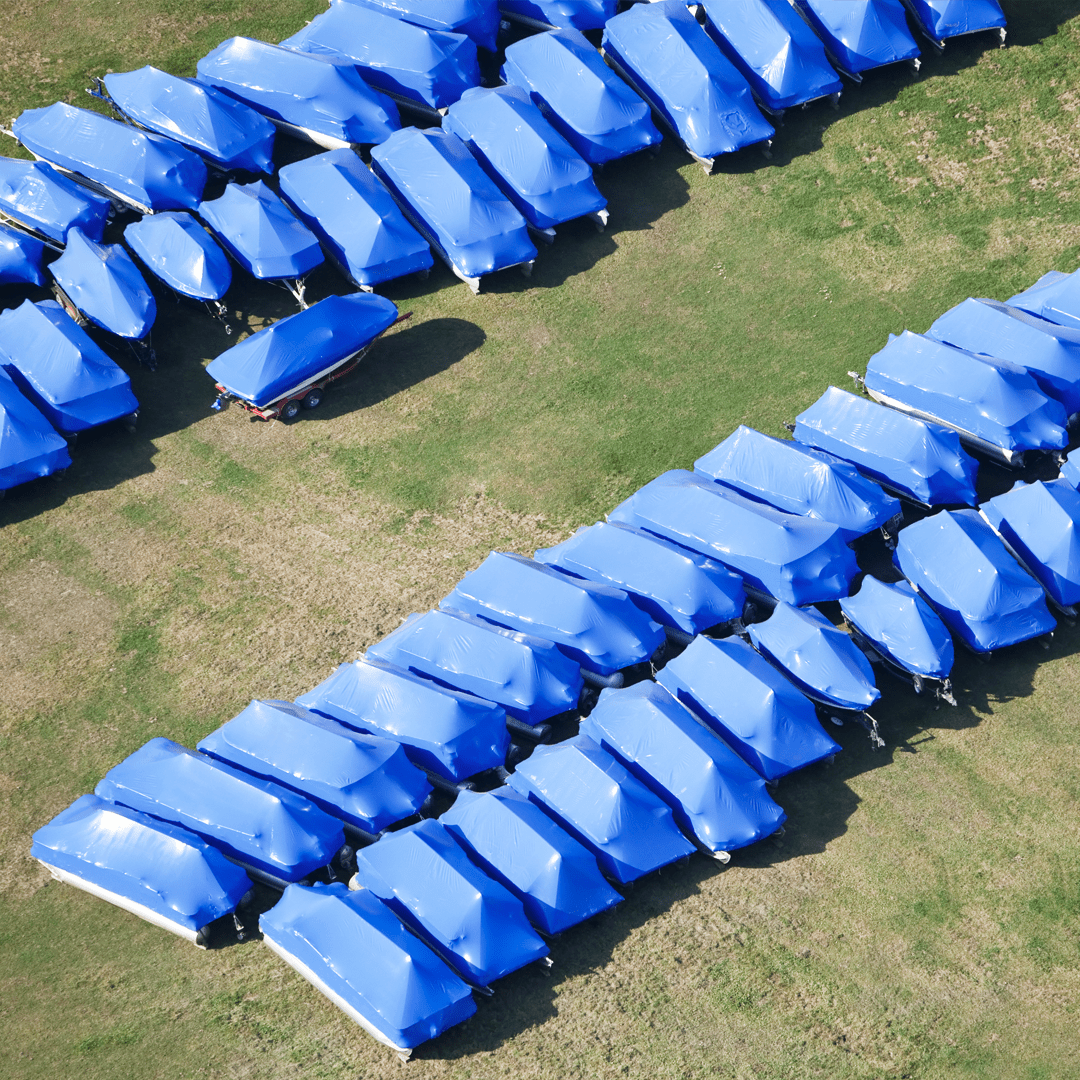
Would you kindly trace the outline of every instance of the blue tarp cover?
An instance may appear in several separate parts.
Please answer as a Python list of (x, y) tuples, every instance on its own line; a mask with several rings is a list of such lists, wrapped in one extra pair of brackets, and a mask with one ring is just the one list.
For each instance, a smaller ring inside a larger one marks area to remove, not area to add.
[(366, 655), (431, 678), (444, 685), (470, 693), (502, 706), (508, 713), (533, 726), (576, 707), (583, 685), (580, 665), (560, 651), (554, 643), (532, 635), (506, 630), (476, 616), (436, 610), (410, 616), (402, 626), (368, 649)]
[(469, 988), (445, 963), (403, 926), (396, 916), (368, 889), (351, 890), (341, 882), (325, 886), (289, 885), (277, 904), (259, 918), (264, 943), (380, 1042), (406, 1051), (436, 1036), (473, 1015), (477, 1009)]
[(15, 137), (36, 156), (98, 184), (120, 199), (145, 212), (167, 209), (193, 208), (199, 204), (207, 177), (206, 166), (198, 156), (170, 139), (141, 131), (97, 113), (58, 102), (48, 107), (24, 111), (11, 125)]
[(499, 0), (498, 7), (504, 16), (511, 18), (520, 17), (545, 26), (564, 29), (568, 28), (580, 31), (602, 28), (616, 13), (618, 5), (617, 0)]
[(520, 899), (531, 922), (544, 933), (553, 936), (619, 903), (624, 898), (602, 877), (595, 856), (532, 802), (511, 787), (504, 786), (490, 792), (461, 791), (450, 809), (439, 818), (478, 866)]
[(329, 678), (296, 702), (361, 731), (401, 742), (410, 760), (454, 782), (503, 764), (510, 744), (503, 708), (464, 692), (449, 689), (408, 671), (372, 658), (341, 665)]
[(437, 129), (406, 128), (372, 151), (372, 168), (395, 196), (409, 207), (419, 228), (463, 276), (473, 278), (511, 266), (536, 260), (537, 252), (528, 235), (526, 221), (492, 181), (457, 136)]
[(840, 748), (822, 729), (813, 704), (784, 675), (739, 637), (720, 641), (699, 637), (657, 674), (657, 681), (673, 696), (702, 719), (766, 780), (774, 780), (839, 752)]
[(67, 246), (63, 254), (50, 265), (50, 272), (77, 309), (94, 324), (121, 337), (140, 341), (150, 332), (157, 314), (156, 300), (128, 252), (119, 244), (99, 244), (85, 237), (76, 226), (69, 230)]
[(912, 588), (908, 582), (886, 583), (868, 574), (863, 580), (858, 593), (840, 601), (841, 610), (849, 623), (865, 637), (876, 650), (895, 665), (912, 674), (943, 680), (950, 675), (954, 661), (954, 648), (949, 632), (933, 609)]
[(868, 709), (880, 698), (871, 665), (850, 636), (839, 629), (813, 607), (798, 608), (780, 602), (767, 620), (747, 627), (752, 644), (782, 671), (809, 697), (835, 708), (856, 711)]
[(899, 500), (886, 494), (877, 484), (862, 476), (854, 466), (834, 456), (795, 442), (773, 438), (746, 426), (740, 426), (734, 433), (695, 463), (695, 470), (725, 485), (786, 512), (829, 522), (840, 527), (849, 542), (882, 526), (902, 510)]
[(740, 617), (747, 599), (741, 578), (710, 558), (628, 525), (601, 522), (578, 530), (572, 537), (556, 546), (536, 551), (536, 560), (564, 572), (627, 591), (633, 601), (662, 625), (674, 627), (693, 635)]
[(666, 639), (662, 627), (632, 602), (625, 592), (605, 585), (569, 577), (536, 561), (513, 553), (492, 552), (480, 567), (466, 575), (453, 591), (439, 603), (442, 609), (475, 615), (517, 632), (532, 634), (552, 641), (586, 669), (605, 675), (649, 659)]
[(221, 354), (206, 367), (207, 374), (231, 393), (260, 407), (271, 404), (290, 392), (316, 381), (372, 342), (397, 319), (397, 308), (391, 301), (374, 295), (358, 293), (343, 297), (331, 295), (302, 311), (270, 324)]
[(303, 53), (248, 38), (231, 37), (197, 63), (197, 77), (200, 82), (217, 87), (265, 115), (328, 148), (380, 143), (401, 126), (396, 104), (367, 85), (351, 63)]
[(1072, 487), (1080, 489), (1080, 455), (1074, 452), (1070, 457), (1065, 460), (1060, 469), (1060, 478), (1065, 479)]
[(42, 262), (45, 246), (43, 242), (34, 238), (19, 230), (0, 224), (0, 285), (25, 284), (43, 286), (47, 280), (43, 271)]
[(95, 788), (96, 795), (195, 832), (219, 851), (255, 868), (287, 881), (296, 881), (330, 862), (345, 841), (341, 824), (304, 797), (160, 737), (152, 739), (107, 773)]
[(496, 183), (532, 226), (545, 229), (604, 209), (608, 203), (595, 184), (591, 167), (545, 118), (524, 89), (507, 84), (494, 89), (471, 88), (449, 110), (442, 127), (459, 136)]
[(545, 116), (588, 163), (595, 165), (623, 157), (661, 142), (662, 136), (652, 121), (650, 107), (606, 66), (598, 52), (582, 34), (575, 30), (559, 30), (527, 37), (507, 47), (501, 75), (505, 82), (519, 86), (528, 92)]
[[(6, 490), (31, 480), (46, 476), (70, 466), (71, 461), (66, 440), (56, 432), (46, 418), (21, 392), (1, 365), (0, 367), (0, 490)], [(0, 349), (0, 366), (4, 357)]]
[(0, 314), (0, 363), (22, 391), (58, 431), (73, 433), (133, 414), (139, 405), (131, 390), (130, 379), (53, 300), (47, 300), (34, 304), (27, 300), (18, 309), (10, 309)]
[(449, 831), (441, 823), (428, 819), (386, 835), (378, 842), (358, 852), (356, 880), (389, 905), (399, 917), (416, 930), (467, 980), (482, 987), (548, 954), (548, 947), (529, 923), (521, 902), (507, 889), (473, 864)]
[(0, 212), (59, 243), (64, 244), (68, 228), (78, 225), (89, 238), (101, 241), (111, 206), (109, 200), (95, 194), (67, 177), (45, 162), (0, 157)]
[(603, 689), (597, 706), (581, 724), (581, 731), (623, 763), (636, 777), (671, 806), (681, 828), (713, 853), (741, 848), (774, 833), (786, 816), (767, 793), (764, 779), (715, 734), (696, 720), (664, 687), (647, 680), (624, 689)]
[(1029, 450), (1053, 451), (1068, 446), (1067, 415), (1060, 402), (1047, 398), (1029, 373), (1005, 361), (977, 355), (907, 331), (899, 336), (890, 335), (889, 344), (869, 360), (865, 382), (868, 390), (901, 408), (942, 423), (1004, 451), (1008, 455)]
[(253, 885), (245, 872), (192, 832), (88, 794), (81, 797), (35, 833), (30, 855), (62, 874), (65, 880), (192, 939), (196, 931), (233, 910)]
[(545, 810), (552, 818), (594, 853), (602, 870), (610, 879), (626, 884), (695, 852), (693, 844), (680, 833), (670, 807), (588, 736), (580, 734), (570, 740), (549, 746), (540, 746), (509, 776), (509, 785)]
[(900, 531), (893, 563), (933, 606), (948, 627), (975, 652), (988, 652), (1045, 634), (1057, 625), (1048, 610), (1042, 587), (1016, 563), (993, 530), (974, 510), (940, 512)]
[(848, 593), (851, 580), (858, 571), (856, 559), (839, 526), (786, 513), (722, 487), (704, 476), (681, 470), (671, 470), (646, 485), (608, 514), (609, 521), (629, 524), (711, 557), (740, 574), (747, 583), (780, 599), (799, 604), (838, 598)]
[(795, 0), (796, 6), (820, 38), (838, 66), (845, 72), (856, 74), (878, 67), (920, 56), (920, 51), (908, 28), (904, 10), (899, 0)]
[(417, 812), (432, 789), (425, 776), (410, 763), (401, 745), (391, 740), (360, 734), (337, 722), (286, 701), (254, 701), (237, 716), (198, 743), (198, 750), (244, 771), (296, 791), (333, 816), (374, 835)]
[(603, 47), (671, 125), (690, 152), (700, 158), (710, 159), (771, 138), (776, 133), (755, 104), (748, 83), (694, 18), (682, 0), (662, 0), (656, 3), (638, 4), (608, 21), (603, 34)]
[(500, 18), (497, 0), (350, 0), (350, 2), (379, 10), (407, 22), (426, 28), (468, 35), (476, 44), (493, 52), (497, 49), (497, 40)]
[(997, 0), (905, 0), (908, 7), (929, 37), (940, 42), (951, 37), (1006, 26), (1006, 18)]
[(1011, 298), (1007, 303), (1058, 325), (1073, 329), (1080, 329), (1080, 269), (1070, 275), (1057, 271), (1051, 271), (1041, 277), (1033, 286)]
[(330, 7), (295, 34), (281, 42), (282, 46), (318, 55), (342, 56), (354, 63), (364, 80), (375, 89), (404, 98), (436, 110), (445, 108), (459, 99), (466, 89), (479, 85), (481, 78), (475, 42), (463, 34), (433, 30), (400, 20), (379, 10), (338, 0), (331, 0)]
[(371, 286), (432, 267), (433, 258), (428, 244), (407, 220), (385, 187), (351, 150), (343, 149), (325, 153), (284, 166), (279, 173), (280, 193), (349, 278), (359, 286)]
[(206, 301), (220, 300), (231, 285), (232, 271), (227, 257), (207, 231), (191, 214), (183, 212), (164, 212), (143, 218), (126, 226), (123, 237), (135, 253), (154, 274), (178, 293), (197, 300)]
[(143, 127), (174, 140), (227, 170), (239, 169), (270, 174), (274, 169), (272, 158), (275, 129), (272, 123), (253, 109), (214, 87), (169, 74), (150, 65), (132, 72), (107, 74), (103, 81), (111, 99), (122, 113)]
[(794, 438), (801, 443), (827, 452), (852, 463), (864, 474), (915, 501), (925, 505), (960, 504), (974, 506), (977, 502), (975, 485), (978, 463), (963, 450), (957, 433), (940, 425), (931, 424), (835, 387), (830, 387), (816, 403), (797, 417)]

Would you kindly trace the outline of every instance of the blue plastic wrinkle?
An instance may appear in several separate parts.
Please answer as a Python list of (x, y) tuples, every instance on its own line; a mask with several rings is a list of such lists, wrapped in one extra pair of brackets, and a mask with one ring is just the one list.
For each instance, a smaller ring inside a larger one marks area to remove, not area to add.
[(1009, 299), (1007, 303), (1048, 321), (1070, 329), (1080, 329), (1080, 270), (1068, 275), (1058, 271), (1050, 271), (1039, 279), (1033, 286)]
[(45, 247), (43, 242), (19, 230), (0, 223), (0, 285), (25, 284), (41, 286), (46, 284), (46, 279), (42, 263)]
[(436, 129), (406, 128), (372, 151), (372, 167), (428, 241), (460, 276), (475, 278), (501, 269), (534, 261), (538, 254), (528, 234), (526, 221), (484, 171), (458, 136)]
[(508, 714), (533, 726), (576, 707), (583, 687), (580, 665), (562, 652), (553, 642), (533, 635), (511, 631), (480, 618), (459, 612), (435, 610), (410, 616), (403, 625), (367, 650), (366, 656), (412, 671), (453, 689), (461, 690), (502, 706)]
[(582, 31), (602, 28), (609, 19), (615, 16), (618, 6), (617, 0), (499, 0), (498, 7), (503, 16), (510, 19), (517, 18), (527, 20), (535, 26)]
[(1028, 371), (1002, 360), (974, 354), (907, 331), (899, 336), (890, 335), (889, 343), (868, 362), (865, 384), (871, 395), (894, 407), (954, 428), (965, 441), (979, 442), (1002, 453), (1007, 460), (1026, 451), (1054, 451), (1068, 446), (1067, 415), (1063, 404), (1046, 396)]
[(895, 565), (938, 613), (950, 630), (975, 652), (984, 653), (1034, 638), (1053, 630), (1056, 624), (1047, 608), (1042, 586), (1018, 565), (993, 530), (974, 510), (940, 512), (901, 530), (893, 558)]
[(749, 84), (692, 16), (682, 0), (665, 0), (637, 5), (608, 21), (603, 34), (603, 50), (624, 70), (631, 81), (676, 132), (690, 153), (707, 161), (772, 138), (776, 131), (762, 115), (752, 96)]
[(371, 294), (358, 293), (345, 296), (331, 295), (304, 310), (266, 326), (221, 354), (207, 366), (206, 371), (220, 385), (236, 396), (262, 408), (328, 375), (369, 345), (397, 320), (397, 308), (390, 300)]
[(621, 590), (582, 579), (574, 579), (532, 559), (512, 553), (492, 552), (480, 567), (468, 573), (447, 597), (440, 602), (440, 609), (477, 616), (508, 629), (545, 638), (555, 643), (563, 652), (589, 670), (605, 676), (649, 659), (665, 640), (664, 631)]
[(194, 80), (171, 75), (150, 65), (132, 72), (107, 74), (103, 80), (109, 96), (120, 112), (142, 127), (180, 143), (222, 169), (272, 174), (274, 168), (272, 157), (275, 129), (272, 123), (255, 110), (223, 92)]
[(120, 244), (99, 244), (84, 236), (77, 226), (69, 230), (67, 246), (63, 254), (50, 265), (50, 270), (57, 283), (79, 311), (94, 324), (123, 338), (141, 340), (150, 332), (157, 314), (156, 302), (145, 280), (127, 251)]
[(794, 437), (797, 442), (829, 453), (854, 464), (860, 472), (893, 491), (926, 506), (949, 504), (976, 505), (977, 462), (962, 449), (958, 433), (948, 428), (924, 421), (835, 387), (829, 387), (819, 400), (796, 418)]
[(918, 57), (920, 51), (908, 28), (901, 0), (793, 0), (796, 7), (822, 41), (833, 63), (843, 72), (856, 75), (871, 69)]
[(827, 706), (843, 710), (861, 711), (869, 708), (882, 696), (876, 686), (872, 666), (851, 637), (835, 626), (814, 607), (798, 608), (780, 602), (768, 619), (748, 627), (750, 640), (760, 653), (791, 679), (806, 696)]
[(492, 179), (533, 227), (543, 230), (603, 210), (608, 203), (595, 184), (591, 167), (545, 118), (525, 90), (508, 84), (494, 89), (471, 88), (449, 110), (442, 128), (459, 136)]
[(771, 781), (836, 754), (841, 749), (820, 726), (813, 703), (767, 660), (739, 637), (718, 641), (700, 636), (657, 674), (657, 682), (712, 729), (761, 776)]
[(28, 228), (61, 244), (65, 242), (68, 229), (77, 224), (90, 239), (100, 242), (111, 207), (110, 201), (89, 191), (44, 161), (30, 161), (0, 157), (0, 213)]
[(626, 884), (694, 853), (694, 845), (680, 832), (670, 807), (631, 773), (618, 760), (583, 733), (555, 745), (541, 746), (510, 775), (508, 785), (535, 803), (594, 854), (603, 873), (615, 882)]
[(358, 852), (356, 881), (379, 897), (468, 981), (482, 987), (548, 955), (548, 947), (530, 924), (521, 903), (510, 891), (474, 865), (450, 832), (439, 822), (429, 819), (385, 835), (380, 841)]
[(832, 455), (796, 442), (777, 439), (742, 425), (718, 446), (695, 462), (694, 470), (753, 499), (758, 499), (785, 512), (829, 522), (840, 527), (848, 542), (880, 528), (902, 511), (899, 500), (887, 494), (874, 482), (862, 476), (854, 466)]
[(231, 285), (232, 271), (227, 257), (212, 237), (192, 214), (184, 212), (162, 212), (128, 224), (124, 231), (124, 239), (141, 261), (162, 281), (181, 295), (201, 301), (221, 300)]
[(683, 470), (671, 470), (650, 482), (608, 514), (608, 521), (634, 526), (714, 559), (740, 575), (748, 584), (781, 600), (799, 604), (838, 598), (848, 593), (851, 580), (859, 570), (856, 559), (839, 526), (786, 513), (725, 488), (706, 477)]
[(171, 209), (193, 208), (199, 204), (207, 177), (206, 166), (198, 156), (172, 140), (159, 135), (142, 131), (94, 112), (59, 102), (45, 108), (25, 110), (11, 125), (17, 140), (36, 156), (102, 188), (111, 196), (144, 212)]
[(411, 762), (455, 782), (504, 763), (510, 742), (502, 707), (464, 692), (446, 688), (411, 672), (372, 658), (341, 665), (327, 680), (297, 700), (297, 704), (327, 716), (361, 732), (380, 736), (401, 743)]
[(1006, 26), (1006, 19), (998, 0), (905, 0), (906, 5), (926, 34), (935, 41), (942, 42), (949, 38)]
[(425, 28), (468, 35), (477, 45), (496, 52), (500, 20), (500, 15), (497, 0), (349, 0), (349, 2), (384, 12), (402, 20)]
[(563, 572), (626, 591), (634, 603), (660, 624), (694, 635), (741, 617), (747, 599), (741, 577), (707, 557), (642, 530), (624, 524), (601, 522), (581, 529), (563, 543), (536, 552), (536, 560)]
[(622, 763), (638, 779), (670, 806), (680, 827), (706, 849), (716, 853), (742, 848), (774, 833), (785, 819), (785, 812), (770, 798), (763, 778), (711, 730), (701, 723), (663, 687), (655, 682), (644, 681), (624, 689), (603, 689), (596, 707), (582, 723), (581, 731)]
[(258, 778), (161, 737), (153, 739), (108, 772), (94, 790), (100, 797), (192, 831), (230, 858), (291, 883), (328, 864), (344, 843), (342, 824), (306, 799), (285, 788)]
[(1060, 472), (1059, 477), (1067, 481), (1072, 487), (1080, 489), (1080, 454), (1074, 453), (1063, 462), (1060, 468)]
[(489, 877), (499, 882), (520, 900), (530, 921), (544, 934), (556, 935), (618, 904), (623, 898), (601, 874), (595, 856), (534, 803), (511, 787), (503, 786), (490, 792), (460, 791), (453, 805), (439, 819), (471, 858)]
[(516, 85), (527, 91), (544, 115), (588, 163), (596, 166), (662, 143), (662, 135), (652, 121), (650, 106), (607, 67), (598, 52), (578, 30), (567, 29), (547, 32), (527, 37), (507, 47), (501, 76), (506, 83)]
[(405, 928), (389, 908), (368, 889), (351, 890), (341, 882), (325, 886), (290, 885), (273, 908), (259, 917), (264, 943), (379, 1042), (399, 1050), (410, 1050), (474, 1015), (477, 1009), (468, 986), (433, 952)]
[(193, 941), (198, 930), (233, 910), (253, 885), (245, 872), (194, 833), (87, 793), (34, 833), (31, 855), (51, 869), (56, 876)]
[[(39, 409), (21, 392), (2, 366), (0, 366), (0, 492), (70, 467), (71, 460), (66, 440), (57, 433)], [(0, 365), (5, 356), (0, 349)]]
[(28, 299), (18, 308), (0, 312), (0, 364), (22, 392), (58, 432), (75, 433), (135, 413), (140, 405), (131, 390), (130, 379), (52, 299), (32, 304)]
[(478, 86), (481, 78), (476, 43), (465, 35), (430, 29), (397, 19), (374, 8), (338, 0), (331, 0), (329, 8), (317, 16), (297, 33), (281, 42), (282, 46), (313, 54), (343, 57), (355, 64), (362, 78), (375, 89), (434, 110), (444, 109), (460, 98), (467, 88)]
[(926, 601), (904, 580), (894, 583), (886, 583), (868, 574), (863, 580), (858, 593), (839, 602), (846, 620), (888, 661), (911, 674), (942, 680), (949, 678), (954, 662), (954, 650), (951, 636), (939, 617)]
[(366, 85), (351, 62), (296, 51), (248, 38), (232, 37), (197, 62), (197, 81), (216, 87), (256, 110), (278, 125), (329, 150), (380, 143), (400, 127), (400, 118), (394, 101)]
[(410, 763), (400, 743), (361, 733), (288, 701), (255, 701), (231, 720), (198, 743), (197, 750), (245, 772), (296, 791), (330, 815), (371, 834), (378, 834), (390, 825), (416, 814), (432, 789), (423, 773)]
[(347, 277), (357, 285), (369, 287), (409, 274), (429, 269), (434, 261), (428, 244), (407, 220), (385, 187), (352, 150), (335, 150), (286, 165), (278, 173), (281, 196), (317, 238), (323, 248)]

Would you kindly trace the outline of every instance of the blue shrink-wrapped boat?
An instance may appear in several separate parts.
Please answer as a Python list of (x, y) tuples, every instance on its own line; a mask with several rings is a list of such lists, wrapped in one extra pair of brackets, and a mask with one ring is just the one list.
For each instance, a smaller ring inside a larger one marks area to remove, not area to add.
[(426, 274), (434, 263), (428, 244), (404, 217), (391, 195), (353, 151), (337, 149), (286, 165), (278, 172), (281, 196), (313, 233), (341, 272), (361, 289), (371, 290), (375, 285), (412, 273)]
[(887, 494), (874, 482), (862, 476), (854, 466), (834, 456), (798, 443), (774, 438), (743, 425), (714, 449), (695, 462), (695, 471), (710, 477), (721, 484), (786, 512), (831, 523), (840, 527), (848, 542), (879, 529), (890, 530), (901, 511), (899, 500)]
[(246, 873), (194, 833), (87, 793), (34, 833), (31, 855), (49, 869), (53, 877), (107, 901), (201, 946), (206, 944), (205, 927), (234, 910), (253, 886)]
[(682, 0), (662, 0), (653, 3), (638, 4), (608, 21), (603, 34), (603, 55), (615, 69), (664, 119), (694, 159), (710, 173), (717, 157), (757, 143), (770, 143), (775, 131), (756, 106), (748, 83), (689, 12)]
[(1059, 478), (1066, 480), (1073, 488), (1080, 489), (1080, 454), (1075, 453), (1061, 463)]
[(272, 158), (275, 129), (272, 123), (255, 110), (214, 87), (169, 74), (150, 65), (132, 72), (107, 74), (99, 81), (105, 92), (102, 96), (124, 116), (139, 126), (171, 139), (200, 155), (205, 161), (225, 171), (240, 170), (270, 174), (275, 170)]
[(488, 876), (499, 882), (521, 901), (529, 920), (544, 934), (556, 935), (618, 904), (623, 898), (601, 875), (595, 856), (526, 797), (506, 785), (489, 792), (460, 791), (453, 805), (439, 819), (472, 859)]
[(197, 81), (216, 87), (264, 115), (281, 130), (327, 149), (339, 149), (380, 143), (401, 127), (397, 107), (389, 98), (366, 85), (351, 62), (310, 54), (247, 38), (233, 36), (197, 62)]
[(345, 58), (354, 64), (365, 82), (392, 99), (398, 104), (434, 114), (457, 101), (466, 90), (481, 83), (476, 44), (467, 35), (433, 30), (400, 20), (373, 8), (355, 5), (344, 0), (331, 0), (328, 10), (318, 15), (297, 33), (281, 42), (281, 46), (313, 54)]
[(975, 510), (942, 511), (902, 530), (893, 557), (896, 567), (929, 602), (952, 632), (975, 653), (986, 653), (1040, 636), (1054, 630), (1056, 623), (1048, 611), (1042, 586), (1018, 565), (992, 528)]
[(496, 51), (500, 20), (497, 0), (439, 0), (435, 4), (428, 0), (349, 0), (349, 2), (385, 13), (406, 22), (430, 29), (468, 35), (477, 45), (492, 52)]
[(84, 234), (95, 241), (102, 239), (106, 222), (113, 209), (110, 201), (93, 193), (43, 161), (30, 161), (0, 157), (0, 219), (6, 219), (56, 246), (65, 244), (67, 232), (72, 226), (79, 226)]
[(495, 89), (473, 88), (449, 109), (442, 128), (459, 136), (491, 177), (533, 228), (542, 232), (549, 241), (554, 239), (554, 226), (586, 216), (602, 231), (608, 220), (607, 201), (594, 182), (592, 168), (544, 117), (523, 88), (506, 84)]
[(670, 807), (612, 756), (586, 735), (580, 734), (569, 740), (553, 745), (540, 747), (509, 776), (508, 785), (535, 803), (594, 854), (606, 877), (624, 885), (694, 853), (694, 845), (680, 832)]
[(919, 28), (939, 49), (943, 49), (948, 39), (989, 30), (997, 30), (1003, 47), (1006, 39), (1006, 18), (998, 0), (903, 0)]
[(712, 729), (767, 781), (772, 781), (815, 762), (833, 757), (841, 749), (821, 728), (813, 703), (770, 663), (739, 637), (720, 641), (699, 637), (679, 656), (669, 662), (657, 675), (657, 682)]
[(740, 575), (749, 587), (796, 605), (837, 598), (848, 593), (851, 580), (859, 570), (855, 555), (837, 525), (789, 514), (725, 488), (706, 477), (683, 470), (671, 470), (649, 483), (610, 512), (607, 520), (637, 527), (716, 560)]
[(1030, 288), (1009, 299), (1008, 304), (1055, 324), (1074, 330), (1080, 330), (1080, 270), (1069, 275), (1058, 271), (1051, 271), (1044, 275)]
[(453, 782), (504, 764), (510, 740), (502, 707), (464, 692), (446, 688), (409, 671), (371, 658), (365, 658), (340, 666), (329, 678), (296, 701), (299, 705), (329, 717), (359, 731), (399, 742), (413, 763)]
[(866, 71), (902, 61), (909, 61), (917, 71), (920, 66), (920, 51), (908, 28), (904, 10), (900, 0), (793, 0), (796, 8), (822, 41), (831, 62), (840, 72), (858, 82)]
[(816, 403), (797, 417), (793, 435), (797, 442), (826, 452), (849, 462), (888, 491), (925, 506), (957, 504), (973, 506), (978, 502), (975, 487), (978, 464), (962, 449), (958, 433), (940, 425), (929, 423), (835, 387), (830, 387)]
[(130, 427), (134, 424), (139, 404), (132, 392), (129, 378), (53, 300), (31, 303), (28, 299), (20, 307), (0, 313), (0, 363), (21, 390), (57, 431), (69, 435), (125, 417)]
[(207, 178), (207, 169), (201, 158), (176, 142), (155, 134), (135, 130), (130, 126), (93, 112), (59, 102), (48, 107), (26, 110), (11, 123), (14, 136), (30, 152), (68, 174), (92, 190), (145, 214), (168, 209), (195, 208), (199, 203)]
[(406, 128), (372, 151), (372, 168), (389, 189), (408, 218), (456, 275), (478, 294), (481, 276), (518, 265), (528, 277), (538, 253), (529, 236), (526, 221), (487, 175), (458, 136), (436, 129)]
[(110, 770), (94, 789), (98, 796), (194, 832), (223, 853), (237, 861), (254, 876), (265, 875), (277, 881), (295, 882), (331, 862), (345, 841), (341, 823), (304, 798), (276, 784), (252, 776), (161, 737), (153, 739)]
[(516, 85), (528, 92), (543, 114), (589, 164), (599, 165), (660, 144), (663, 137), (652, 121), (650, 106), (607, 67), (598, 52), (580, 32), (568, 29), (538, 34), (518, 41), (507, 47), (501, 76), (506, 83)]
[(707, 30), (728, 58), (747, 80), (756, 97), (765, 109), (776, 114), (827, 96), (837, 103), (842, 90), (841, 80), (829, 63), (822, 43), (786, 0), (702, 0)]
[(510, 631), (481, 618), (459, 612), (436, 610), (410, 616), (403, 625), (367, 650), (366, 656), (409, 670), (450, 688), (461, 690), (502, 706), (510, 717), (532, 726), (577, 707), (583, 685), (580, 665), (560, 651), (554, 643), (534, 635)]
[(900, 336), (891, 335), (888, 345), (869, 360), (864, 385), (871, 398), (927, 421), (950, 427), (958, 433), (962, 442), (1008, 465), (1021, 466), (1028, 452), (1059, 452), (1068, 445), (1067, 414), (1061, 403), (1046, 396), (1028, 371), (999, 359), (979, 355), (906, 331)]
[(599, 29), (617, 13), (618, 0), (498, 0), (498, 8), (503, 18), (534, 30), (569, 29), (580, 31)]
[(648, 661), (665, 640), (664, 629), (637, 606), (624, 591), (609, 586), (570, 577), (532, 559), (512, 553), (492, 552), (480, 567), (466, 574), (460, 583), (440, 603), (440, 609), (477, 616), (508, 629), (548, 639), (588, 671), (607, 677), (625, 668)]
[(507, 889), (474, 865), (449, 831), (437, 821), (426, 820), (386, 835), (378, 842), (358, 852), (355, 884), (371, 890), (446, 960), (467, 981), (480, 988), (548, 955), (548, 947), (530, 924), (520, 901)]
[(388, 826), (416, 814), (432, 790), (424, 774), (410, 763), (402, 747), (395, 741), (358, 733), (342, 724), (287, 701), (252, 701), (242, 712), (198, 743), (197, 750), (243, 771), (296, 791), (332, 816), (368, 834), (378, 834)]
[(642, 530), (624, 524), (600, 522), (581, 529), (563, 543), (536, 552), (536, 560), (568, 574), (624, 590), (639, 607), (663, 626), (691, 636), (740, 619), (747, 600), (742, 579), (715, 561)]
[(764, 780), (718, 736), (703, 725), (662, 686), (646, 680), (626, 689), (605, 689), (592, 713), (582, 722), (581, 731), (617, 759), (646, 786), (671, 806), (678, 824), (706, 850), (725, 863), (731, 850), (742, 848), (776, 832), (786, 818), (783, 810), (768, 796)]
[(3, 366), (4, 354), (0, 348), (0, 499), (7, 490), (19, 485), (63, 470), (72, 465), (67, 441), (59, 435), (37, 407), (22, 394)]
[(351, 890), (341, 881), (327, 886), (289, 885), (276, 905), (259, 917), (263, 943), (372, 1036), (407, 1060), (412, 1049), (472, 1016), (477, 1009), (469, 988), (437, 955), (403, 926), (391, 910), (368, 889)]
[(0, 224), (0, 286), (20, 284), (42, 286), (46, 281), (42, 263), (46, 243), (20, 230)]

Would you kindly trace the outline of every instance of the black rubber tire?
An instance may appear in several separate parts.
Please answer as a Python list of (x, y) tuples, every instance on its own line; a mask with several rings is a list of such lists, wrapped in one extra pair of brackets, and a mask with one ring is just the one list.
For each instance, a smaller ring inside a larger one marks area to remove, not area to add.
[(318, 407), (322, 400), (323, 392), (320, 388), (314, 388), (307, 394), (303, 400), (303, 406), (308, 409), (313, 409)]
[(280, 415), (282, 420), (292, 420), (300, 413), (300, 402), (295, 400), (290, 400), (282, 407)]

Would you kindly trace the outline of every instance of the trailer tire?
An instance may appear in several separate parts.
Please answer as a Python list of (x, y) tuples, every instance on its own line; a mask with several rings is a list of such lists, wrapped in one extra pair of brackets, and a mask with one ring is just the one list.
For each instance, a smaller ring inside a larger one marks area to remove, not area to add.
[(308, 409), (313, 409), (318, 407), (322, 400), (323, 392), (320, 388), (314, 388), (304, 397), (303, 402), (304, 407)]
[(280, 414), (281, 418), (285, 420), (292, 420), (300, 413), (300, 402), (295, 400), (289, 400), (282, 406)]

